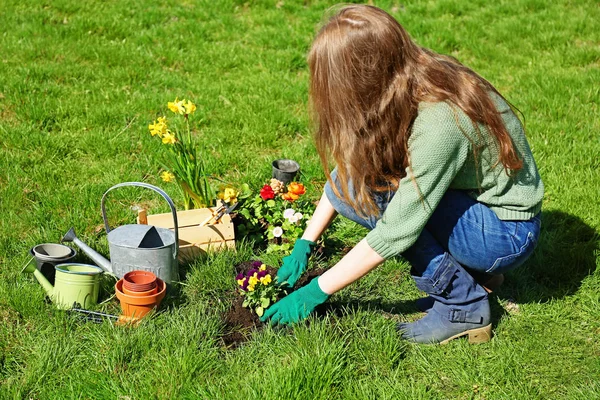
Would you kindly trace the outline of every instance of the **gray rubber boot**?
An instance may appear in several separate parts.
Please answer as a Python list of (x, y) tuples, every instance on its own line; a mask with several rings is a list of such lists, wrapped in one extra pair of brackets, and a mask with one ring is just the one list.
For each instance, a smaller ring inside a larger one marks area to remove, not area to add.
[(417, 343), (438, 343), (442, 344), (459, 337), (469, 335), (469, 343), (479, 343), (489, 341), (491, 336), (490, 310), (487, 293), (473, 278), (450, 254), (446, 253), (442, 261), (430, 277), (413, 276), (418, 288), (427, 293), (434, 300), (434, 304), (427, 315), (418, 321), (411, 323), (402, 323), (397, 325), (404, 339)]

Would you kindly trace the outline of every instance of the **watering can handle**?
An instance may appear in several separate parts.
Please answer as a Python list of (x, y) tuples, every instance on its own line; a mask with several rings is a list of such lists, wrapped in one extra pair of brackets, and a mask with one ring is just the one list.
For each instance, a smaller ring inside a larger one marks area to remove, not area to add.
[(175, 259), (178, 254), (179, 243), (178, 236), (178, 223), (176, 209), (174, 204), (169, 196), (161, 189), (153, 185), (141, 182), (125, 182), (115, 185), (110, 188), (104, 193), (101, 201), (101, 205), (102, 215), (105, 227), (107, 234), (111, 231), (110, 227), (109, 227), (105, 209), (105, 199), (108, 193), (114, 189), (121, 187), (130, 186), (142, 187), (145, 188), (150, 189), (158, 193), (166, 200), (170, 207), (173, 217), (174, 222), (175, 244)]

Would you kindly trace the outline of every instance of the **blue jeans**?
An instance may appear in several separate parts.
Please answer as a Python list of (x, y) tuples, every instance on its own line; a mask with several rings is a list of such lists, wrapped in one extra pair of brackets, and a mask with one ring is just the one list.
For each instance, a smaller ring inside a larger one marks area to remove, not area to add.
[[(417, 240), (402, 256), (410, 262), (414, 275), (430, 277), (447, 252), (463, 266), (473, 271), (494, 274), (500, 274), (521, 266), (532, 253), (537, 243), (541, 226), (540, 214), (526, 221), (501, 221), (491, 209), (459, 190), (448, 190), (433, 213)], [(379, 217), (372, 216), (365, 218), (359, 216), (349, 203), (337, 197), (329, 182), (325, 185), (325, 192), (336, 212), (369, 229), (373, 229)], [(393, 191), (376, 193), (373, 197), (381, 215), (395, 194)], [(332, 173), (332, 178), (341, 192), (335, 169)], [(349, 192), (354, 193), (352, 185), (349, 181)]]

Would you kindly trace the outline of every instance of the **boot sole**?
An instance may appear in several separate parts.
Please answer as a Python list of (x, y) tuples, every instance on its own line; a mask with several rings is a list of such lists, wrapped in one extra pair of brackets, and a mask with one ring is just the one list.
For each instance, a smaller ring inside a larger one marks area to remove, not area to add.
[(453, 336), (447, 339), (440, 342), (441, 345), (446, 344), (452, 340), (458, 338), (468, 335), (468, 339), (469, 343), (474, 344), (484, 343), (490, 341), (492, 334), (492, 324), (487, 325), (487, 326), (480, 328), (468, 330)]

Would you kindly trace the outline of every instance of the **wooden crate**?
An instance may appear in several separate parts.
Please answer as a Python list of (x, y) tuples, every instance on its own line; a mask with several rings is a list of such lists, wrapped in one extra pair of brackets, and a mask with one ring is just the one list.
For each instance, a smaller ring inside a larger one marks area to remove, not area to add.
[[(217, 223), (212, 222), (204, 226), (199, 226), (200, 223), (204, 221), (213, 214), (216, 207), (210, 208), (195, 209), (177, 212), (179, 243), (179, 257), (180, 261), (188, 260), (204, 254), (209, 251), (225, 248), (235, 248), (234, 226), (229, 215), (225, 214)], [(138, 212), (137, 222), (140, 224), (148, 224), (163, 228), (174, 229), (174, 221), (171, 213), (148, 215), (146, 210), (142, 210)]]

